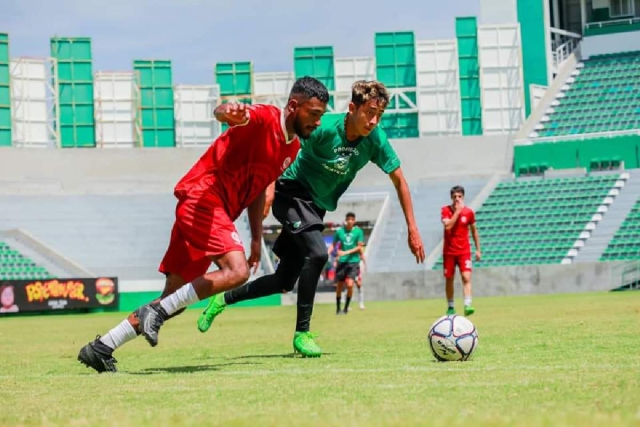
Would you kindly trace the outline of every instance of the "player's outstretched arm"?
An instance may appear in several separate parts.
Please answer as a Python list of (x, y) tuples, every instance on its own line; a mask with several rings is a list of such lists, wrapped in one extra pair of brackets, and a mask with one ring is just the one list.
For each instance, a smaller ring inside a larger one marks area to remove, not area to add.
[(256, 272), (261, 258), (261, 252), (263, 228), (262, 221), (263, 223), (263, 216), (265, 204), (265, 192), (263, 192), (248, 206), (247, 210), (251, 233), (251, 240), (250, 255), (248, 260), (249, 266), (254, 274)]
[(408, 244), (411, 251), (415, 257), (417, 263), (422, 263), (425, 259), (425, 252), (417, 224), (415, 220), (411, 196), (407, 182), (400, 167), (399, 167), (389, 174), (389, 176), (396, 190), (399, 201), (403, 210), (408, 230)]
[(239, 126), (246, 125), (249, 121), (250, 117), (250, 113), (247, 105), (234, 102), (229, 102), (218, 106), (214, 111), (215, 118), (222, 123), (226, 123), (232, 126)]

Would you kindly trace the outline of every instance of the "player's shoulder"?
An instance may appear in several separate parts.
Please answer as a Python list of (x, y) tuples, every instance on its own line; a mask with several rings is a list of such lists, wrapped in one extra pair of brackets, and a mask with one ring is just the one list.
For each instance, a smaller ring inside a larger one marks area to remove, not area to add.
[(441, 211), (446, 211), (450, 210), (450, 205), (444, 205), (441, 207)]
[(376, 146), (380, 146), (384, 144), (388, 144), (388, 139), (386, 133), (382, 127), (378, 126), (365, 138), (369, 141), (374, 145)]
[(280, 121), (282, 110), (274, 105), (268, 104), (253, 104), (248, 106), (250, 113), (257, 115), (260, 119), (264, 120), (268, 120), (276, 122)]
[(475, 215), (475, 211), (471, 208), (465, 206), (464, 211), (465, 209), (465, 213), (471, 215)]

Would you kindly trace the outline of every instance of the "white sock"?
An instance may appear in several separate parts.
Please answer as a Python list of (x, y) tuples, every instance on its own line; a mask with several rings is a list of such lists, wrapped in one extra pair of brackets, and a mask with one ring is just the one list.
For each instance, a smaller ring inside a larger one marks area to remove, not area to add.
[(464, 297), (464, 305), (467, 306), (471, 305), (472, 301), (472, 297), (470, 296), (468, 297)]
[(132, 340), (136, 338), (137, 334), (135, 330), (126, 318), (118, 325), (112, 329), (105, 335), (100, 338), (100, 341), (106, 345), (114, 350), (121, 346), (127, 342)]
[(161, 300), (160, 305), (165, 310), (168, 315), (172, 315), (180, 309), (188, 306), (200, 300), (195, 291), (191, 283), (188, 283), (177, 290), (177, 291)]
[(359, 303), (361, 306), (364, 305), (364, 295), (363, 291), (361, 287), (358, 287), (358, 291)]
[(454, 308), (454, 299), (450, 299), (449, 301), (448, 299), (448, 308)]

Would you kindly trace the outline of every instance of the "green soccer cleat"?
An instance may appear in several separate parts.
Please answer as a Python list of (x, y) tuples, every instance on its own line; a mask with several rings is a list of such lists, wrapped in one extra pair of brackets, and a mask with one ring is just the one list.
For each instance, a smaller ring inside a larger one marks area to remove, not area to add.
[(317, 334), (309, 332), (295, 332), (293, 340), (293, 345), (294, 353), (300, 353), (304, 357), (320, 357), (322, 354), (322, 349), (318, 346), (314, 340), (317, 336)]
[(449, 309), (448, 307), (446, 314), (449, 315), (455, 315), (456, 313), (455, 308), (451, 307)]
[(210, 327), (216, 317), (223, 312), (226, 307), (226, 303), (224, 297), (224, 293), (220, 293), (212, 297), (208, 305), (205, 309), (201, 314), (197, 322), (199, 331), (203, 333), (207, 331)]
[(472, 315), (475, 311), (475, 309), (470, 305), (466, 305), (464, 309), (465, 316), (467, 316)]

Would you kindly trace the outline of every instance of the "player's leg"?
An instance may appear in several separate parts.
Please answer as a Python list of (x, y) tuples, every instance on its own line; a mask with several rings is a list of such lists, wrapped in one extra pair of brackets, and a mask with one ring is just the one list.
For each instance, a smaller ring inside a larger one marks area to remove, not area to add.
[(448, 307), (446, 314), (451, 315), (455, 314), (454, 297), (454, 288), (455, 258), (449, 255), (444, 255), (443, 260), (443, 274), (445, 278), (445, 290)]
[(240, 302), (276, 294), (290, 292), (294, 288), (304, 264), (305, 260), (289, 232), (284, 228), (276, 240), (273, 250), (278, 256), (280, 261), (274, 274), (266, 275), (227, 292), (219, 294), (212, 298), (207, 306), (198, 319), (198, 329), (202, 332), (207, 332), (215, 318), (223, 312), (227, 305), (232, 305)]
[(336, 281), (337, 285), (336, 290), (336, 315), (344, 314), (341, 310), (341, 298), (342, 292), (346, 286), (345, 281), (345, 276), (347, 264), (339, 262), (336, 267)]
[(468, 256), (460, 257), (459, 260), (459, 268), (463, 284), (464, 308), (465, 317), (472, 314), (476, 311), (472, 305), (472, 287), (471, 274), (472, 268), (471, 261), (471, 257), (469, 254)]
[(364, 294), (362, 286), (362, 278), (361, 273), (360, 271), (357, 279), (355, 283), (357, 287), (359, 300), (359, 307), (362, 311), (363, 310), (365, 309), (364, 300)]
[(345, 282), (347, 288), (347, 292), (346, 301), (344, 309), (344, 313), (347, 314), (349, 310), (349, 306), (353, 295), (353, 291), (354, 281), (352, 277), (347, 277), (346, 281)]
[(327, 261), (328, 257), (322, 233), (322, 226), (313, 226), (293, 235), (293, 237), (301, 251), (306, 254), (306, 263), (301, 272), (298, 284), (297, 319), (293, 343), (294, 351), (298, 352), (307, 357), (321, 357), (322, 351), (315, 341), (315, 335), (309, 331), (316, 291), (322, 268)]
[(200, 276), (181, 287), (175, 292), (162, 299), (159, 303), (146, 305), (138, 310), (138, 317), (140, 321), (140, 330), (151, 346), (156, 346), (158, 342), (158, 333), (164, 322), (177, 312), (199, 301), (242, 285), (248, 280), (250, 273), (244, 251), (237, 249), (220, 255), (210, 255), (209, 259), (217, 265), (219, 269)]
[[(85, 365), (94, 369), (98, 372), (116, 372), (116, 360), (113, 356), (113, 351), (140, 335), (137, 311), (135, 311), (103, 336), (98, 335), (95, 340), (82, 347), (78, 356), (78, 360)], [(166, 274), (165, 287), (160, 297), (153, 301), (158, 301), (163, 297), (175, 291), (186, 283), (180, 274), (170, 272), (165, 267), (171, 264), (178, 272), (191, 262), (187, 253), (183, 249), (184, 241), (176, 225), (173, 226), (169, 247), (159, 269)], [(210, 264), (206, 262), (193, 267), (205, 272)], [(174, 315), (179, 315), (178, 311)]]
[(337, 282), (336, 291), (336, 315), (342, 314), (341, 313), (341, 297), (344, 283), (340, 281)]

